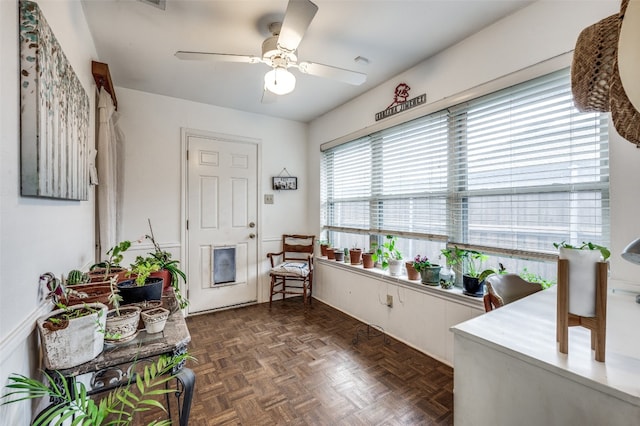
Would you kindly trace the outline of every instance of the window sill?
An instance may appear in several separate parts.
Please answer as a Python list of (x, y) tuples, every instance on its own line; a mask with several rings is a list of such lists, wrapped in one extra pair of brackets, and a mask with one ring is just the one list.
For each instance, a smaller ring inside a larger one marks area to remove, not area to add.
[(444, 289), (438, 286), (428, 286), (418, 281), (413, 281), (409, 280), (404, 276), (395, 277), (389, 275), (388, 271), (384, 271), (378, 268), (369, 268), (365, 269), (362, 265), (352, 265), (348, 263), (338, 262), (334, 260), (329, 260), (325, 257), (315, 257), (314, 261), (324, 266), (339, 268), (348, 272), (366, 276), (373, 279), (402, 286), (411, 289), (443, 299), (484, 311), (484, 304), (482, 298), (464, 295), (460, 287), (454, 287), (451, 289)]

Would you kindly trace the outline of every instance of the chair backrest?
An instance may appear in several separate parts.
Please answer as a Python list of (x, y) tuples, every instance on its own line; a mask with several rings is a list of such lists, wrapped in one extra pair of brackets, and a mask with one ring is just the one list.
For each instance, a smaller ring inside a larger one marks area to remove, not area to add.
[(523, 279), (517, 274), (495, 274), (488, 277), (485, 282), (487, 291), (484, 297), (485, 311), (489, 311), (520, 299), (543, 289), (541, 284), (529, 282)]
[(282, 238), (282, 250), (284, 253), (284, 261), (289, 261), (293, 260), (306, 259), (313, 255), (315, 248), (315, 235), (309, 235), (285, 234)]

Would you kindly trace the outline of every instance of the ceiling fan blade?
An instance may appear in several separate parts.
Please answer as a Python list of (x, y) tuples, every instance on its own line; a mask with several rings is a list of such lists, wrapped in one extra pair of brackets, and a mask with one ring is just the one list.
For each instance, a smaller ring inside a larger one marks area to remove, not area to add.
[(284, 19), (281, 28), (277, 43), (279, 47), (289, 52), (294, 52), (297, 48), (316, 13), (318, 9), (317, 5), (308, 0), (289, 0)]
[(203, 52), (178, 51), (174, 54), (177, 58), (185, 60), (197, 60), (208, 61), (229, 62), (252, 63), (257, 63), (262, 62), (260, 58), (253, 56), (243, 55), (227, 54)]
[(297, 65), (300, 71), (304, 73), (321, 77), (328, 78), (353, 85), (361, 85), (366, 81), (367, 75), (363, 73), (326, 65), (316, 63), (302, 62)]

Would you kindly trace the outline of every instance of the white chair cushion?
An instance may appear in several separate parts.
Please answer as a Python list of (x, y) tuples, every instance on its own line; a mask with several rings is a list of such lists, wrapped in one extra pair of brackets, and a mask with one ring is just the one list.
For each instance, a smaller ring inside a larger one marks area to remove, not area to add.
[(309, 266), (307, 262), (283, 262), (276, 266), (271, 269), (271, 273), (296, 277), (306, 277), (310, 274)]

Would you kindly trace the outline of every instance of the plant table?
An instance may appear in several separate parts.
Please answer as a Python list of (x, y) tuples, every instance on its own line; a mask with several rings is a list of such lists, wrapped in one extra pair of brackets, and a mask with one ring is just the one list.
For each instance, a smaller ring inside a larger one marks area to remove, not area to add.
[[(180, 310), (176, 310), (168, 317), (164, 330), (158, 333), (150, 334), (143, 330), (139, 331), (135, 338), (124, 343), (114, 344), (106, 344), (102, 353), (91, 361), (69, 369), (58, 370), (67, 380), (69, 385), (72, 389), (76, 380), (87, 384), (87, 394), (92, 395), (109, 391), (134, 379), (138, 365), (140, 372), (148, 361), (154, 361), (161, 355), (175, 355), (184, 354), (191, 339), (184, 316)], [(175, 395), (177, 399), (179, 426), (187, 426), (195, 381), (195, 374), (191, 369), (181, 366), (178, 370), (174, 372), (178, 386)], [(169, 395), (166, 395), (167, 410), (169, 408)]]

